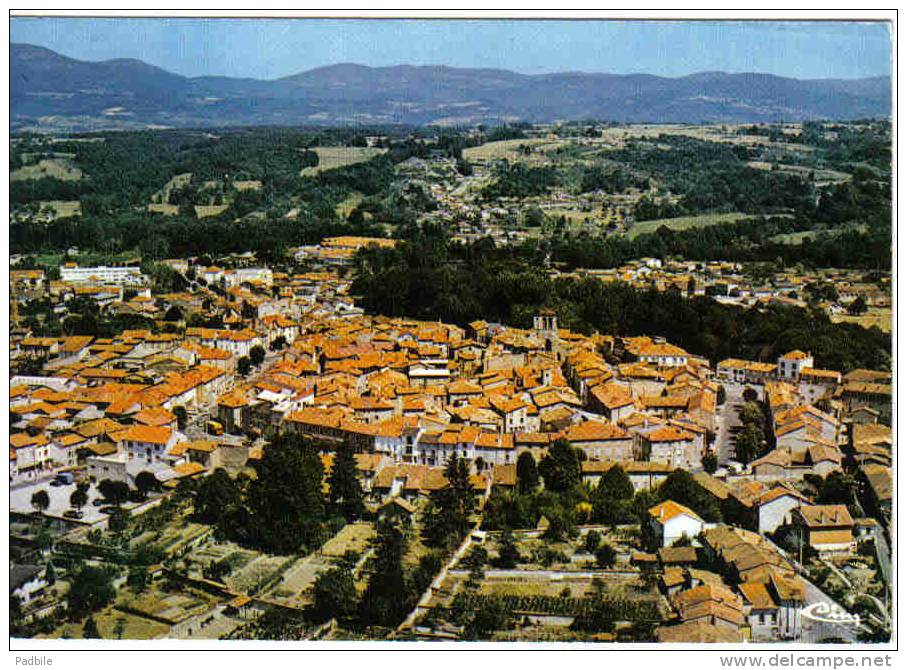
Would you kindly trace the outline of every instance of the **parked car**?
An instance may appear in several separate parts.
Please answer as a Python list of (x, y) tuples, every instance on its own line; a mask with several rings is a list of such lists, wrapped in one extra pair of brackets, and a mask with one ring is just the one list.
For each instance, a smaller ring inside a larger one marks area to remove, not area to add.
[(105, 504), (105, 500), (102, 498), (97, 498), (92, 501), (92, 505), (95, 507), (100, 507)]

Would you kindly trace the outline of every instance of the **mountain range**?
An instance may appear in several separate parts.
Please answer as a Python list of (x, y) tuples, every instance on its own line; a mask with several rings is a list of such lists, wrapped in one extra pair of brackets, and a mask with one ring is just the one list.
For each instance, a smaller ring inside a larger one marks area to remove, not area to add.
[(272, 80), (207, 76), (187, 78), (131, 58), (92, 62), (76, 60), (42, 47), (26, 44), (10, 44), (11, 130), (65, 130), (74, 131), (155, 127), (203, 127), (249, 125), (438, 124), (442, 125), (594, 119), (628, 122), (710, 122), (737, 123), (878, 117), (891, 115), (891, 78), (802, 80), (755, 73), (705, 72), (674, 78), (642, 74), (622, 75), (580, 72), (528, 75), (505, 70), (402, 65), (390, 67), (370, 67), (354, 64), (331, 65)]

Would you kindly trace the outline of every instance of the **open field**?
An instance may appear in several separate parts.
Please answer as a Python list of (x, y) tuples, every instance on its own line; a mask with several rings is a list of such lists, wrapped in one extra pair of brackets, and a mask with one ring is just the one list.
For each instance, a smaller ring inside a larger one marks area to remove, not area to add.
[(362, 201), (363, 197), (361, 193), (353, 192), (342, 201), (337, 204), (335, 211), (339, 217), (344, 219), (348, 217)]
[(743, 213), (734, 212), (721, 214), (706, 214), (697, 216), (681, 217), (645, 221), (634, 224), (628, 232), (628, 236), (632, 239), (639, 235), (654, 232), (661, 226), (665, 226), (673, 230), (683, 230), (735, 222), (741, 219), (753, 218)]
[(367, 161), (386, 152), (384, 148), (368, 147), (314, 147), (311, 149), (318, 154), (319, 162), (317, 166), (304, 168), (301, 172), (301, 176), (315, 176), (325, 171)]
[(892, 310), (889, 308), (871, 308), (864, 315), (854, 316), (848, 314), (832, 315), (830, 318), (833, 323), (855, 323), (866, 328), (877, 327), (884, 332), (890, 333), (892, 329)]
[(770, 171), (776, 168), (779, 171), (807, 178), (811, 175), (814, 181), (825, 183), (838, 183), (850, 179), (851, 175), (843, 172), (825, 169), (815, 169), (804, 166), (778, 163), (771, 163), (763, 161), (750, 161), (746, 164), (751, 168)]
[[(712, 125), (663, 124), (631, 124), (633, 125), (608, 128), (603, 131), (602, 139), (613, 145), (620, 146), (628, 139), (655, 139), (660, 135), (685, 136), (701, 140), (751, 146), (756, 145), (790, 152), (812, 153), (816, 148), (808, 145), (773, 141), (762, 135), (737, 134), (739, 129), (747, 126), (730, 125), (726, 124)], [(798, 134), (800, 130), (792, 129), (785, 129), (785, 134)]]
[(80, 201), (39, 201), (40, 209), (50, 208), (53, 212), (53, 219), (66, 218), (81, 215), (81, 208)]
[(823, 230), (812, 230), (776, 235), (770, 238), (772, 241), (784, 244), (802, 244), (806, 239), (813, 240), (820, 235), (838, 235), (850, 231), (865, 232), (869, 229), (864, 225), (855, 225), (851, 224), (835, 228)]
[(10, 175), (10, 181), (17, 181), (35, 179), (40, 179), (46, 177), (56, 178), (62, 181), (77, 181), (81, 179), (83, 173), (79, 169), (70, 163), (67, 159), (57, 158), (41, 159), (36, 164), (26, 165), (14, 171)]
[(194, 208), (197, 219), (206, 218), (216, 216), (222, 213), (228, 209), (229, 205), (195, 205)]
[(152, 213), (158, 213), (170, 216), (178, 214), (179, 210), (179, 206), (166, 203), (152, 203), (147, 206), (147, 210)]
[[(549, 160), (544, 152), (569, 144), (564, 140), (555, 140), (539, 138), (526, 138), (491, 142), (463, 150), (463, 158), (470, 162), (484, 162), (502, 159), (532, 163), (543, 163)], [(531, 147), (531, 152), (526, 154), (519, 149), (524, 146)]]
[(192, 173), (182, 173), (174, 176), (156, 193), (152, 196), (152, 200), (156, 200), (161, 203), (168, 203), (170, 192), (174, 189), (183, 188), (191, 183)]

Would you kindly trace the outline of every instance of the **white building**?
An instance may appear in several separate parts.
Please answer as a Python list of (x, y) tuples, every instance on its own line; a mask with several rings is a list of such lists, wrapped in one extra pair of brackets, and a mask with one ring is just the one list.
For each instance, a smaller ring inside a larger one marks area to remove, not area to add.
[(702, 531), (705, 525), (703, 519), (697, 514), (688, 508), (669, 499), (649, 509), (650, 525), (658, 542), (661, 547), (670, 547), (677, 541), (684, 537), (688, 538), (695, 543), (698, 536)]
[(144, 278), (139, 267), (110, 267), (106, 266), (86, 267), (65, 267), (60, 267), (61, 279), (66, 282), (81, 283), (96, 283), (126, 285), (140, 285), (144, 283)]
[(799, 379), (801, 372), (804, 368), (814, 368), (814, 360), (811, 354), (803, 352), (799, 350), (794, 350), (778, 358), (777, 374), (779, 378), (786, 379)]

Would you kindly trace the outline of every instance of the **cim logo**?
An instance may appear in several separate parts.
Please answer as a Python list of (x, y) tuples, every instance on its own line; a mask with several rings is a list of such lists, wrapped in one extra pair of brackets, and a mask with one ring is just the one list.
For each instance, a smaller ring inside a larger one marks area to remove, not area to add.
[(837, 604), (828, 602), (818, 602), (801, 609), (801, 615), (805, 618), (816, 622), (836, 624), (855, 626), (859, 626), (861, 620), (859, 615), (850, 613), (846, 611)]

